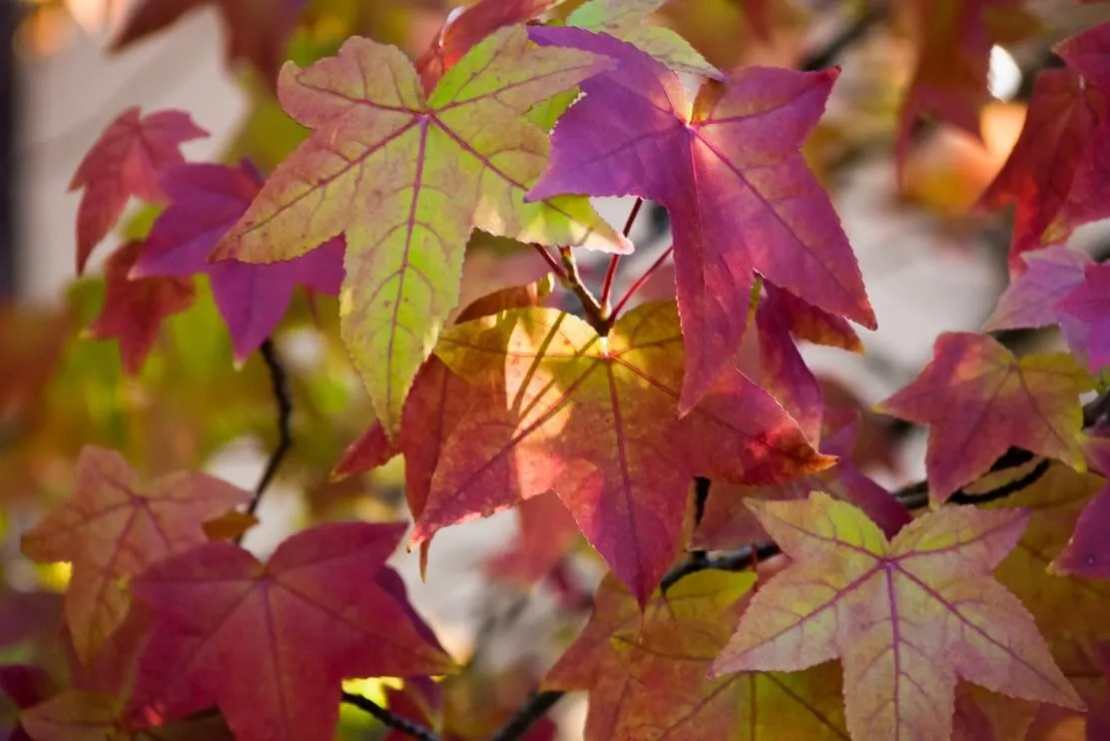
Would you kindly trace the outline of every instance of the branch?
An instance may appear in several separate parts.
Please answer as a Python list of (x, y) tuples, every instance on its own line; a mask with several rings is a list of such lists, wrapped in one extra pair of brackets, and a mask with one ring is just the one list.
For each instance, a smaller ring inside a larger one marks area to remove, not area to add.
[(268, 337), (260, 347), (260, 352), (269, 372), (272, 390), (277, 409), (278, 444), (271, 454), (263, 473), (255, 488), (254, 496), (247, 509), (247, 514), (254, 515), (262, 497), (274, 477), (284, 458), (292, 446), (291, 418), (293, 409), (286, 371), (276, 352), (272, 339)]
[(355, 706), (371, 715), (385, 726), (399, 731), (421, 741), (440, 741), (435, 732), (425, 726), (396, 715), (363, 696), (343, 691), (342, 702)]
[(882, 2), (877, 6), (869, 8), (826, 44), (810, 53), (801, 63), (800, 69), (804, 71), (816, 71), (824, 69), (832, 65), (841, 54), (866, 35), (872, 27), (887, 17), (888, 11), (886, 3)]
[(499, 731), (494, 734), (490, 741), (514, 741), (520, 738), (527, 732), (531, 725), (542, 717), (562, 698), (565, 693), (561, 691), (550, 691), (540, 692), (532, 692), (528, 700), (521, 706)]
[(603, 313), (601, 305), (588, 289), (582, 279), (571, 247), (560, 247), (559, 250), (564, 272), (563, 285), (577, 296), (586, 316), (587, 322), (603, 337), (608, 335), (611, 325)]

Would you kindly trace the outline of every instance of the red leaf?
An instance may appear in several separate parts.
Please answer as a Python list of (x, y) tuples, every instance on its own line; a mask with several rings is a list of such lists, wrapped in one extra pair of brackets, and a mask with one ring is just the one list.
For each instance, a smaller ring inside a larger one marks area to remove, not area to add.
[(907, 14), (907, 24), (916, 34), (917, 57), (913, 76), (901, 111), (896, 149), (899, 164), (903, 163), (913, 128), (920, 115), (926, 115), (955, 126), (980, 139), (980, 110), (990, 97), (987, 84), (991, 49), (995, 41), (987, 18), (991, 12), (1017, 5), (1019, 0), (917, 0), (903, 6)]
[(77, 219), (77, 273), (83, 273), (88, 258), (95, 247), (107, 234), (122, 213), (129, 197), (133, 195), (148, 202), (161, 202), (166, 199), (160, 183), (160, 176), (168, 169), (183, 162), (180, 147), (183, 142), (208, 136), (207, 132), (194, 124), (188, 114), (174, 110), (158, 111), (141, 118), (139, 106), (126, 110), (109, 125), (81, 162), (69, 185), (70, 191), (84, 188)]
[(208, 543), (155, 565), (132, 583), (133, 593), (157, 613), (155, 628), (141, 658), (135, 689), (128, 706), (128, 717), (180, 718), (217, 703), (239, 741), (314, 740), (332, 739), (337, 721), (341, 679), (345, 677), (435, 675), (451, 670), (452, 664), (396, 591), (399, 579), (383, 565), (404, 532), (404, 526), (340, 522), (302, 531), (282, 543), (265, 566), (241, 548), (225, 542)]
[(1067, 295), (1056, 303), (1056, 307), (1082, 324), (1084, 331), (1085, 346), (1089, 368), (1095, 374), (1110, 362), (1110, 265), (1100, 264), (1090, 264), (1085, 267), (1083, 280), (1073, 287)]
[(1067, 69), (1043, 70), (1036, 79), (1023, 130), (1004, 167), (979, 199), (980, 208), (996, 209), (1009, 203), (1017, 203), (1010, 252), (1010, 267), (1015, 274), (1026, 267), (1019, 258), (1023, 253), (1065, 240), (1074, 228), (1082, 223), (1110, 215), (1110, 203), (1105, 192), (1103, 172), (1110, 163), (1103, 163), (1105, 146), (1099, 144), (1107, 134), (1107, 94), (1093, 85), (1087, 85), (1074, 71)]
[(295, 259), (268, 264), (252, 264), (231, 259), (209, 264), (207, 258), (215, 245), (243, 215), (261, 188), (262, 179), (244, 162), (237, 168), (213, 164), (187, 164), (169, 171), (161, 182), (171, 204), (157, 219), (130, 274), (134, 278), (162, 276), (190, 276), (200, 272), (209, 274), (215, 301), (232, 337), (236, 361), (242, 362), (268, 337), (284, 315), (295, 286), (301, 285), (329, 295), (337, 294), (343, 279), (343, 246), (341, 238), (333, 239), (320, 248)]
[(692, 538), (691, 547), (701, 549), (730, 549), (754, 542), (768, 540), (769, 536), (744, 502), (757, 498), (764, 501), (804, 499), (813, 491), (823, 491), (859, 507), (881, 528), (887, 537), (894, 537), (911, 519), (909, 512), (893, 495), (857, 469), (850, 457), (860, 422), (856, 419), (823, 440), (820, 452), (838, 457), (836, 466), (777, 486), (757, 487), (718, 483), (712, 486), (703, 517)]
[[(1107, 538), (1107, 532), (1110, 527), (1110, 487), (1105, 487), (1083, 510), (1075, 526), (1074, 532), (1065, 549), (1052, 563), (1049, 568), (1050, 572), (1092, 578), (1110, 578), (1110, 542)], [(1085, 447), (1093, 466), (1106, 474), (1110, 474), (1110, 438), (1092, 438)]]
[(121, 583), (165, 557), (206, 541), (202, 523), (251, 498), (250, 493), (207, 475), (195, 472), (175, 472), (144, 485), (128, 464), (116, 451), (87, 446), (78, 458), (75, 493), (21, 538), (24, 554), (39, 562), (69, 561), (73, 563), (72, 581), (66, 593), (66, 616), (79, 660), (86, 664), (124, 620), (131, 602)]
[(144, 244), (140, 242), (131, 242), (122, 246), (109, 257), (106, 267), (106, 292), (102, 311), (88, 329), (91, 336), (100, 339), (118, 337), (122, 366), (126, 373), (137, 375), (156, 341), (164, 318), (189, 309), (196, 295), (192, 280), (185, 278), (130, 278), (129, 274), (139, 258)]
[(674, 233), (676, 287), (685, 340), (686, 366), (679, 412), (688, 413), (728, 364), (744, 333), (753, 271), (820, 308), (874, 328), (875, 321), (854, 256), (828, 196), (798, 151), (820, 116), (838, 70), (809, 73), (769, 68), (743, 68), (734, 72), (728, 84), (707, 83), (692, 106), (677, 75), (631, 45), (575, 29), (533, 28), (531, 34), (536, 41), (607, 54), (620, 61), (620, 67), (581, 83), (586, 95), (561, 118), (554, 132), (551, 165), (527, 196), (536, 199), (563, 193), (583, 193), (596, 196), (635, 195), (655, 200), (668, 208)]
[(214, 5), (220, 13), (224, 27), (226, 55), (229, 62), (244, 61), (251, 63), (261, 74), (267, 85), (274, 86), (280, 66), (286, 57), (286, 44), (298, 21), (305, 0), (141, 0), (130, 13), (122, 29), (112, 43), (112, 51), (118, 51), (166, 28), (188, 13), (205, 5)]
[(881, 404), (878, 410), (931, 427), (926, 458), (926, 467), (933, 501), (939, 503), (984, 472), (1012, 445), (1063, 461), (1080, 470), (1084, 465), (1079, 394), (1091, 388), (1091, 379), (1070, 354), (1033, 355), (1017, 360), (1010, 351), (988, 336), (969, 333), (944, 333), (935, 342), (933, 359), (913, 382)]
[(480, 0), (471, 6), (454, 11), (445, 23), (431, 46), (415, 63), (425, 92), (430, 92), (445, 72), (473, 47), (497, 29), (531, 20), (559, 2), (561, 0)]
[(697, 408), (680, 421), (676, 414), (682, 375), (681, 333), (674, 303), (645, 304), (623, 316), (603, 340), (585, 322), (554, 310), (524, 309), (460, 325), (443, 333), (437, 356), (479, 396), (442, 444), (428, 496), (412, 539), (418, 544), (441, 527), (479, 515), (483, 516), (554, 489), (559, 494), (586, 537), (642, 601), (649, 596), (674, 556), (686, 506), (688, 481), (695, 475), (748, 483), (775, 483), (829, 467), (834, 460), (813, 451), (796, 425), (773, 399), (733, 368), (722, 375)]
[(578, 527), (563, 502), (552, 492), (525, 500), (518, 505), (519, 528), (512, 543), (504, 550), (496, 554), (487, 565), (488, 572), (495, 576), (530, 585), (548, 576), (566, 555), (578, 537)]

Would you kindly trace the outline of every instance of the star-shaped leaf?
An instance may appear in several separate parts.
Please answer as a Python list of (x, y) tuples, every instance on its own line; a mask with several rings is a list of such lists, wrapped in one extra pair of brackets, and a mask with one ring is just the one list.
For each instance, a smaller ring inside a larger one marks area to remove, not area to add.
[(1083, 707), (1078, 695), (1056, 666), (1030, 615), (1013, 595), (989, 576), (1018, 540), (1029, 516), (1022, 510), (981, 510), (970, 507), (948, 507), (915, 520), (890, 541), (859, 509), (818, 492), (803, 502), (749, 502), (762, 524), (794, 563), (759, 589), (714, 668), (715, 673), (762, 670), (797, 671), (840, 656), (843, 666), (847, 725), (853, 739), (871, 741), (907, 738), (940, 739), (951, 736), (956, 676), (1006, 695), (1071, 707)]
[(338, 717), (341, 680), (346, 677), (438, 675), (452, 670), (452, 663), (408, 604), (398, 575), (383, 565), (405, 531), (404, 525), (337, 523), (302, 531), (283, 542), (264, 566), (243, 549), (226, 542), (209, 543), (159, 563), (132, 582), (133, 594), (156, 611), (156, 625), (142, 655), (127, 717), (180, 718), (217, 703), (239, 741), (264, 741), (333, 738)]
[(117, 452), (89, 446), (78, 457), (75, 493), (21, 538), (23, 553), (39, 562), (72, 561), (72, 579), (65, 598), (66, 618), (79, 659), (86, 664), (125, 618), (130, 602), (124, 583), (164, 557), (206, 542), (203, 523), (250, 499), (250, 493), (197, 471), (173, 473), (145, 484)]
[(717, 482), (713, 485), (701, 520), (696, 527), (690, 546), (699, 549), (728, 549), (768, 539), (768, 535), (759, 524), (758, 520), (744, 504), (748, 499), (781, 500), (805, 499), (813, 491), (823, 491), (860, 508), (879, 526), (887, 537), (892, 537), (912, 519), (907, 509), (889, 492), (859, 470), (850, 457), (860, 424), (857, 418), (839, 429), (826, 433), (820, 448), (822, 453), (839, 458), (833, 467), (775, 486), (747, 486)]
[(735, 739), (739, 741), (769, 741), (773, 739), (845, 739), (840, 684), (831, 664), (801, 675), (754, 673), (716, 679), (705, 678), (710, 665), (727, 642), (740, 613), (740, 600), (754, 582), (753, 575), (706, 571), (685, 577), (661, 595), (657, 591), (642, 613), (634, 597), (611, 575), (603, 580), (596, 593), (591, 621), (544, 680), (545, 689), (590, 691), (585, 740), (626, 739), (692, 741), (700, 739)]
[(106, 286), (104, 302), (101, 312), (88, 329), (90, 336), (100, 339), (114, 337), (118, 339), (123, 370), (130, 374), (138, 374), (157, 339), (163, 322), (167, 317), (186, 310), (191, 306), (195, 297), (195, 291), (192, 279), (175, 277), (130, 278), (130, 273), (143, 249), (143, 242), (131, 242), (122, 246), (109, 257), (106, 267)]
[(229, 62), (245, 61), (253, 65), (271, 86), (286, 55), (286, 44), (298, 21), (305, 0), (140, 0), (132, 9), (124, 25), (112, 43), (112, 49), (117, 52), (172, 25), (183, 16), (203, 6), (216, 6), (224, 26), (226, 56)]
[(163, 180), (164, 190), (171, 203), (153, 225), (137, 262), (130, 272), (131, 277), (210, 275), (213, 297), (231, 335), (236, 360), (240, 363), (266, 339), (283, 317), (295, 286), (302, 285), (325, 294), (337, 294), (342, 280), (342, 242), (339, 238), (297, 259), (265, 265), (255, 265), (232, 260), (208, 263), (207, 258), (218, 241), (241, 217), (262, 186), (261, 178), (245, 163), (236, 168), (215, 164), (187, 164), (169, 171)]
[(1062, 241), (1081, 223), (1110, 215), (1110, 211), (1095, 150), (1100, 146), (1110, 103), (1105, 91), (1087, 83), (1072, 69), (1046, 69), (1037, 75), (1022, 132), (1005, 165), (978, 201), (981, 208), (996, 209), (1010, 203), (1017, 203), (1010, 252), (1010, 266), (1015, 273), (1026, 267), (1019, 257), (1029, 251)]
[(746, 483), (776, 483), (828, 467), (834, 460), (813, 450), (791, 418), (769, 395), (733, 368), (723, 373), (699, 406), (682, 420), (676, 415), (682, 376), (682, 336), (674, 302), (646, 304), (621, 317), (605, 339), (577, 317), (549, 309), (516, 310), (455, 326), (442, 336), (436, 355), (479, 396), (443, 442), (428, 496), (412, 538), (419, 543), (441, 527), (478, 515), (484, 516), (550, 490), (557, 492), (587, 538), (640, 600), (647, 600), (674, 556), (686, 506), (688, 481), (695, 475)]
[(933, 359), (913, 382), (879, 405), (879, 411), (931, 427), (925, 463), (932, 497), (937, 504), (984, 472), (1012, 445), (1060, 460), (1080, 470), (1084, 467), (1082, 421), (1079, 395), (1093, 386), (1090, 377), (1072, 356), (1062, 353), (1033, 355), (1018, 359), (996, 340), (984, 335), (969, 333), (944, 333), (935, 342)]
[(678, 77), (650, 56), (616, 39), (569, 28), (532, 28), (532, 36), (538, 41), (607, 54), (620, 61), (617, 68), (581, 84), (587, 95), (565, 114), (554, 131), (552, 165), (528, 195), (534, 199), (562, 193), (583, 193), (597, 196), (636, 195), (662, 203), (670, 214), (674, 236), (675, 280), (685, 342), (686, 368), (679, 411), (688, 412), (728, 364), (745, 331), (749, 294), (755, 271), (820, 308), (873, 327), (875, 323), (854, 256), (828, 196), (798, 151), (822, 112), (837, 72), (804, 73), (780, 69), (750, 67), (737, 70), (726, 84), (707, 82), (692, 105)]
[(69, 185), (70, 190), (84, 189), (77, 216), (77, 273), (82, 273), (93, 249), (107, 234), (122, 213), (131, 195), (149, 202), (160, 202), (165, 199), (159, 178), (165, 171), (184, 162), (180, 149), (183, 142), (208, 136), (207, 132), (195, 125), (187, 113), (174, 110), (159, 111), (143, 116), (137, 106), (124, 111), (107, 127), (82, 160)]
[(347, 40), (336, 57), (324, 59), (303, 70), (287, 64), (278, 85), (285, 110), (314, 133), (277, 168), (243, 218), (217, 246), (214, 254), (255, 263), (296, 258), (341, 233), (346, 233), (346, 276), (341, 294), (342, 335), (387, 433), (397, 435), (404, 401), (419, 366), (431, 352), (445, 319), (458, 300), (464, 247), (474, 227), (527, 242), (588, 246), (626, 251), (630, 248), (582, 198), (565, 197), (527, 205), (521, 198), (547, 163), (547, 135), (522, 117), (532, 105), (606, 67), (602, 58), (572, 50), (536, 49), (521, 26), (499, 30), (477, 46), (448, 71), (426, 99), (415, 70), (399, 50), (356, 37)]

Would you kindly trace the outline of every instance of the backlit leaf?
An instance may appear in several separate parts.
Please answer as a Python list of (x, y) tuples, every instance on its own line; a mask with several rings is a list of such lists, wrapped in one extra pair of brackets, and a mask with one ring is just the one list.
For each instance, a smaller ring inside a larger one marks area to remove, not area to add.
[(164, 558), (206, 541), (203, 523), (250, 499), (251, 493), (199, 472), (176, 472), (145, 484), (117, 452), (88, 446), (78, 458), (75, 493), (21, 538), (25, 555), (39, 562), (71, 561), (73, 573), (65, 604), (67, 621), (79, 659), (86, 664), (126, 616), (131, 601), (122, 583)]
[(969, 333), (944, 333), (935, 342), (933, 359), (913, 382), (879, 405), (879, 411), (930, 426), (926, 464), (932, 499), (939, 503), (984, 472), (1012, 445), (1060, 460), (1077, 469), (1084, 467), (1082, 421), (1079, 394), (1092, 388), (1091, 378), (1070, 354), (1031, 355), (1020, 359), (991, 337)]
[(405, 526), (339, 522), (302, 531), (282, 543), (264, 566), (245, 550), (226, 542), (207, 543), (155, 565), (132, 583), (133, 594), (156, 611), (156, 625), (142, 656), (127, 717), (145, 717), (150, 712), (167, 719), (178, 719), (217, 703), (239, 741), (333, 738), (343, 677), (404, 676), (446, 673), (453, 665), (406, 603), (399, 577), (383, 565), (403, 534)]
[(82, 273), (89, 257), (95, 247), (107, 234), (122, 213), (131, 195), (149, 202), (161, 202), (165, 198), (160, 182), (161, 175), (170, 168), (184, 162), (180, 147), (183, 142), (208, 136), (207, 132), (195, 125), (188, 114), (174, 110), (157, 111), (142, 117), (138, 107), (132, 107), (123, 112), (107, 127), (82, 160), (69, 185), (70, 190), (84, 189), (77, 217), (77, 273)]
[(282, 74), (278, 89), (285, 110), (314, 134), (277, 168), (243, 218), (217, 246), (214, 255), (255, 263), (296, 258), (343, 232), (346, 236), (345, 279), (341, 297), (342, 334), (384, 427), (393, 438), (399, 430), (404, 400), (419, 366), (431, 352), (445, 319), (457, 303), (464, 247), (474, 227), (528, 242), (588, 246), (626, 251), (630, 248), (581, 198), (565, 197), (525, 205), (521, 198), (547, 162), (547, 135), (521, 117), (533, 104), (605, 68), (602, 58), (572, 50), (536, 49), (520, 26), (496, 31), (448, 71), (426, 99), (416, 72), (401, 52), (355, 36), (336, 55), (302, 70), (289, 63)]
[(713, 667), (716, 673), (758, 670), (800, 670), (840, 656), (843, 663), (847, 725), (853, 738), (862, 741), (908, 738), (941, 739), (951, 735), (956, 676), (1009, 696), (1081, 708), (1081, 700), (1055, 664), (1030, 615), (1014, 595), (990, 578), (990, 573), (1015, 545), (1029, 516), (1023, 511), (948, 507), (912, 522), (890, 542), (859, 509), (816, 492), (805, 502), (749, 502), (762, 524), (794, 563), (758, 590), (730, 642)]
[(479, 396), (442, 443), (427, 499), (414, 533), (414, 542), (425, 540), (441, 527), (476, 516), (485, 516), (547, 491), (557, 491), (585, 536), (639, 599), (646, 600), (670, 563), (678, 544), (690, 477), (699, 475), (746, 484), (779, 482), (829, 467), (834, 460), (813, 450), (796, 425), (773, 399), (735, 369), (724, 372), (698, 407), (681, 420), (677, 414), (682, 375), (682, 337), (674, 303), (645, 304), (620, 318), (606, 339), (577, 317), (548, 309), (523, 309), (459, 325), (443, 334), (436, 355)]
[(608, 54), (619, 61), (619, 67), (581, 84), (587, 95), (565, 114), (554, 131), (552, 165), (528, 195), (534, 199), (562, 193), (584, 193), (596, 196), (638, 195), (667, 206), (674, 234), (675, 280), (685, 342), (686, 364), (680, 411), (689, 411), (727, 365), (744, 333), (753, 271), (820, 308), (873, 327), (875, 323), (855, 259), (829, 198), (798, 151), (822, 113), (838, 71), (804, 73), (781, 69), (749, 67), (736, 70), (726, 84), (708, 82), (691, 104), (679, 77), (658, 62), (629, 44), (576, 29), (533, 28), (531, 33), (538, 41)]

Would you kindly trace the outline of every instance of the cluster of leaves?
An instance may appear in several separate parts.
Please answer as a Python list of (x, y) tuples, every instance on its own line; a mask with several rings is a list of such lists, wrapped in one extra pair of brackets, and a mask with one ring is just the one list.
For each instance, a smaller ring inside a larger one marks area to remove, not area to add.
[[(852, 324), (877, 325), (856, 260), (828, 193), (801, 153), (824, 111), (840, 70), (744, 66), (722, 73), (673, 30), (644, 22), (660, 0), (484, 0), (451, 16), (421, 57), (357, 35), (275, 73), (305, 8), (221, 0), (231, 59), (248, 60), (276, 91), (282, 110), (306, 131), (265, 177), (247, 159), (234, 165), (185, 162), (182, 144), (207, 134), (182, 111), (126, 111), (110, 124), (77, 169), (71, 187), (81, 190), (76, 255), (79, 274), (135, 196), (151, 208), (106, 261), (103, 307), (86, 329), (95, 338), (116, 338), (123, 372), (143, 375), (170, 316), (192, 312), (198, 295), (210, 290), (233, 352), (204, 362), (268, 370), (279, 409), (279, 443), (254, 493), (198, 472), (139, 474), (117, 450), (90, 444), (74, 457), (64, 499), (22, 537), (23, 554), (40, 563), (69, 562), (60, 664), (0, 666), (0, 684), (22, 709), (14, 737), (40, 741), (117, 738), (333, 739), (343, 699), (409, 737), (474, 738), (441, 677), (457, 669), (385, 563), (407, 531), (403, 524), (334, 521), (294, 532), (263, 563), (239, 544), (293, 436), (290, 380), (271, 340), (305, 287), (324, 335), (331, 319), (377, 417), (334, 463), (333, 479), (351, 481), (401, 455), (413, 546), (424, 550), (439, 529), (514, 506), (521, 510), (522, 541), (497, 568), (529, 581), (556, 574), (579, 534), (608, 567), (585, 629), (497, 738), (550, 738), (552, 726), (532, 723), (566, 690), (589, 692), (586, 738), (1103, 739), (1109, 726), (1110, 557), (1103, 534), (1110, 525), (1110, 433), (1103, 370), (1110, 362), (1110, 269), (1061, 244), (1078, 225), (1109, 216), (1110, 24), (1092, 28), (1056, 48), (1065, 65), (1038, 74), (1019, 143), (979, 203), (988, 209), (1016, 201), (1010, 284), (985, 330), (1060, 325), (1068, 351), (1017, 356), (987, 333), (944, 333), (921, 375), (880, 405), (882, 412), (929, 428), (925, 484), (890, 493), (861, 471), (854, 447), (859, 411), (833, 404), (798, 350), (802, 341), (862, 352)], [(1007, 39), (1023, 9), (1019, 0), (914, 0), (904, 18), (919, 53), (893, 142), (901, 160), (921, 114), (977, 133), (992, 44)], [(617, 300), (612, 293), (636, 215), (646, 199), (667, 209), (673, 240)], [(120, 48), (171, 23), (200, 2), (144, 0), (117, 41)], [(492, 276), (473, 267), (494, 238), (536, 261)], [(34, 365), (4, 386), (4, 414), (19, 415), (39, 388)], [(637, 203), (623, 232), (604, 221), (589, 198), (633, 195)], [(379, 703), (341, 690), (344, 678), (404, 677)], [(195, 467), (224, 441), (254, 429), (234, 426), (210, 440), (193, 440), (180, 457)], [(584, 249), (610, 256), (599, 294), (592, 293), (579, 270)], [(753, 28), (766, 35), (773, 3), (748, 0)], [(328, 435), (326, 403), (304, 436)]]

